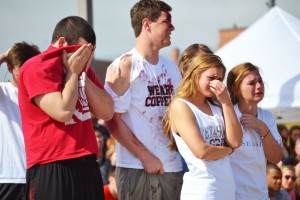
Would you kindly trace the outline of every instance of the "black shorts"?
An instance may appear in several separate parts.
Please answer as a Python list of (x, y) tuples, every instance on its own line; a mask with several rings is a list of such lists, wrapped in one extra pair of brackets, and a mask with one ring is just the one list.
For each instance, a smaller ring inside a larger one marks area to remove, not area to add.
[(25, 192), (26, 184), (22, 184), (8, 183), (0, 183), (0, 200), (25, 200)]
[(89, 155), (83, 157), (39, 165), (34, 166), (27, 170), (26, 179), (27, 183), (26, 192), (26, 199), (47, 200), (96, 200), (100, 200), (104, 199), (103, 185), (102, 180), (100, 169), (96, 159), (95, 155)]

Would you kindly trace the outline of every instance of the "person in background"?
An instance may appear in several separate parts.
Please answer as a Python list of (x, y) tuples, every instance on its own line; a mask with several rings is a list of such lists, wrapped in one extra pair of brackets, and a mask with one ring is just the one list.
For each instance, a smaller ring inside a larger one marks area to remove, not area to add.
[(36, 45), (25, 42), (17, 42), (7, 51), (0, 55), (0, 65), (4, 62), (6, 62), (9, 73), (11, 73), (11, 79), (7, 82), (0, 82), (0, 147), (1, 151), (0, 156), (0, 200), (8, 200), (12, 199), (17, 200), (25, 200), (26, 176), (26, 159), (25, 154), (24, 139), (21, 126), (21, 120), (18, 99), (18, 78), (21, 67), (26, 60), (40, 53), (39, 49)]
[(296, 153), (284, 159), (283, 160), (283, 165), (289, 165), (296, 166), (300, 161), (300, 138), (298, 138), (295, 143), (294, 148), (294, 152)]
[(170, 149), (175, 150), (177, 149), (186, 161), (189, 171), (184, 174), (182, 190), (181, 191), (181, 199), (221, 199), (228, 200), (235, 199), (235, 186), (228, 155), (232, 154), (236, 148), (240, 146), (242, 139), (242, 132), (241, 127), (235, 113), (226, 88), (222, 82), (225, 75), (226, 69), (218, 56), (211, 54), (194, 54), (187, 63), (186, 70), (182, 80), (167, 110), (165, 126), (165, 133), (170, 141)]
[(104, 159), (105, 161), (105, 150), (103, 149), (107, 149), (104, 147), (106, 146), (104, 136), (99, 127), (99, 126), (95, 125), (97, 126), (94, 125), (94, 129), (97, 142), (99, 150), (99, 153), (97, 157), (97, 161), (99, 162), (99, 166), (103, 161)]
[(108, 174), (111, 166), (109, 160), (107, 160), (106, 155), (106, 154), (108, 150), (107, 141), (111, 139), (110, 133), (104, 125), (103, 123), (98, 123), (103, 121), (94, 117), (93, 119), (93, 123), (98, 146), (99, 150), (99, 154), (97, 158), (97, 161), (100, 167), (101, 174), (102, 176), (102, 180), (103, 184), (107, 184), (108, 182)]
[[(178, 67), (182, 76), (184, 76), (184, 75), (188, 68), (189, 64), (189, 62), (192, 60), (190, 59), (194, 57), (198, 54), (207, 53), (213, 54), (213, 53), (210, 48), (203, 44), (201, 44), (195, 43), (186, 48), (183, 52), (179, 57), (178, 62)], [(184, 159), (182, 157), (183, 161), (183, 167), (185, 173), (186, 171), (187, 173), (188, 169), (187, 165)]]
[(116, 165), (116, 141), (114, 137), (110, 137), (107, 141), (106, 146), (107, 144), (107, 150), (105, 154), (106, 159), (109, 163), (111, 167), (115, 167)]
[(295, 149), (296, 140), (300, 138), (300, 126), (296, 125), (295, 125), (291, 127), (290, 126), (289, 133), (290, 138), (289, 143), (290, 143), (289, 146), (289, 152), (290, 156), (293, 155), (295, 155), (296, 154)]
[(283, 156), (282, 160), (283, 160), (288, 157), (289, 157), (289, 147), (288, 143), (289, 137), (289, 132), (287, 127), (285, 126), (287, 125), (281, 124), (277, 124), (277, 128), (280, 135), (282, 139), (282, 146)]
[(210, 48), (203, 44), (201, 44), (195, 43), (186, 48), (180, 56), (179, 58), (178, 65), (180, 71), (182, 76), (184, 76), (185, 72), (188, 70), (189, 64), (189, 63), (193, 57), (194, 57), (198, 54), (209, 53), (209, 54), (213, 54), (213, 53)]
[(282, 174), (281, 170), (277, 165), (270, 163), (268, 163), (267, 166), (266, 171), (267, 169), (267, 177), (268, 191), (268, 195), (270, 198), (270, 200), (290, 200), (290, 196), (289, 195), (285, 190), (281, 188), (282, 180)]
[(102, 133), (104, 129), (105, 131), (105, 127), (102, 127), (100, 130), (101, 125), (98, 125), (96, 129), (95, 127), (95, 132), (97, 140), (99, 142), (98, 144), (101, 149), (99, 149), (101, 156), (97, 160), (100, 166), (100, 169), (102, 177), (103, 184), (108, 184), (109, 180), (109, 172), (112, 167), (115, 167), (115, 153), (116, 155), (115, 148), (115, 139), (112, 137), (111, 136), (107, 138)]
[(242, 200), (257, 199), (264, 200), (269, 199), (266, 179), (261, 177), (266, 177), (266, 161), (276, 164), (280, 161), (282, 157), (281, 138), (278, 132), (275, 119), (271, 112), (270, 112), (257, 106), (263, 99), (265, 90), (263, 80), (259, 72), (259, 68), (248, 62), (237, 65), (228, 73), (227, 80), (227, 87), (238, 118), (242, 126), (243, 132), (243, 140), (242, 144), (230, 157), (231, 166), (233, 171), (236, 185), (236, 199)]
[(182, 182), (183, 171), (181, 159), (178, 152), (171, 152), (168, 148), (168, 140), (164, 137), (162, 120), (166, 109), (170, 101), (172, 93), (181, 79), (180, 73), (175, 62), (166, 57), (159, 55), (160, 49), (171, 45), (171, 33), (175, 29), (172, 23), (171, 7), (163, 1), (149, 0), (140, 0), (130, 10), (131, 22), (136, 38), (136, 43), (135, 48), (116, 59), (107, 69), (105, 88), (110, 93), (114, 100), (115, 106), (114, 108), (115, 112), (113, 119), (106, 122), (110, 132), (117, 141), (117, 149), (116, 178), (119, 198), (128, 200), (133, 199), (170, 199), (175, 200), (179, 199)]
[[(110, 120), (113, 115), (113, 100), (105, 90), (90, 67), (96, 45), (96, 37), (94, 31), (87, 21), (77, 16), (69, 16), (59, 21), (54, 30), (51, 44), (46, 51), (28, 60), (21, 69), (19, 77), (19, 102), (26, 150), (27, 168), (26, 180), (27, 184), (26, 197), (45, 200), (50, 199), (60, 200), (65, 199), (104, 199), (103, 186), (100, 170), (96, 158), (99, 152), (94, 131), (91, 112), (95, 117)], [(73, 54), (68, 56), (68, 52)]]
[(173, 48), (171, 51), (171, 60), (172, 60), (177, 64), (178, 64), (178, 60), (180, 53), (180, 52), (179, 48)]
[(300, 200), (300, 176), (297, 176), (297, 173), (296, 176), (297, 177), (295, 183), (295, 188), (296, 200)]
[(295, 174), (295, 170), (293, 166), (289, 165), (283, 165), (281, 171), (282, 169), (282, 186), (281, 186), (287, 193), (288, 191), (289, 197), (290, 195), (291, 200), (296, 200), (295, 185), (296, 182), (295, 182), (297, 178)]
[(99, 150), (99, 155), (98, 153), (97, 161), (100, 167), (100, 168), (102, 179), (103, 184), (107, 184), (108, 182), (108, 173), (110, 166), (106, 165), (107, 159), (106, 161), (105, 154), (107, 149), (106, 142), (107, 139), (106, 139), (104, 134), (102, 132), (103, 129), (99, 127), (102, 126), (98, 124), (94, 124), (94, 126), (95, 134)]
[(115, 177), (115, 167), (111, 167), (108, 175), (108, 184), (104, 185), (104, 192), (105, 200), (118, 200), (117, 187)]

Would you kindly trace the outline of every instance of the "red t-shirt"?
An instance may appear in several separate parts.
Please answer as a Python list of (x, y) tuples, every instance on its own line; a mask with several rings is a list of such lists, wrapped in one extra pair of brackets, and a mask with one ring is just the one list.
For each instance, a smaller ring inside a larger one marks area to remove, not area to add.
[[(76, 106), (76, 110), (73, 115), (72, 120), (66, 123), (58, 122), (50, 117), (33, 102), (33, 98), (39, 95), (53, 92), (62, 91), (64, 86), (64, 69), (61, 58), (63, 48), (70, 53), (75, 51), (81, 46), (72, 46), (57, 48), (50, 46), (47, 50), (39, 55), (32, 58), (25, 62), (21, 69), (18, 82), (19, 88), (19, 104), (21, 112), (22, 123), (22, 127), (24, 135), (27, 163), (27, 169), (36, 164), (43, 164), (61, 160), (69, 159), (79, 157), (90, 154), (98, 154), (98, 150), (89, 108), (83, 88), (79, 86), (79, 99)], [(103, 89), (103, 85), (98, 81), (93, 71), (89, 68), (87, 75), (99, 88)]]
[(118, 200), (118, 196), (117, 198), (113, 197), (109, 190), (109, 189), (108, 185), (104, 185), (104, 192), (105, 200)]

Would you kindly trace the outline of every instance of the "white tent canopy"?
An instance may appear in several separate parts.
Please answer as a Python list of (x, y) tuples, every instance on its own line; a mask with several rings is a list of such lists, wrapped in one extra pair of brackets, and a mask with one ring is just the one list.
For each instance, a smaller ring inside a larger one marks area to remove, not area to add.
[(278, 122), (300, 122), (300, 20), (278, 7), (274, 7), (257, 21), (238, 36), (216, 52), (215, 53), (221, 57), (228, 71), (238, 64), (245, 62), (250, 62), (261, 69), (261, 74), (265, 83), (265, 96), (263, 100), (260, 104), (261, 107), (271, 110), (276, 116)]

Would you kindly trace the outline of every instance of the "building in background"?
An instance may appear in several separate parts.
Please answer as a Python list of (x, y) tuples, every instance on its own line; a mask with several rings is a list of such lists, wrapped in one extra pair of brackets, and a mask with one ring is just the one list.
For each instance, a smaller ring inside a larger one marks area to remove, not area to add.
[(247, 28), (238, 28), (234, 27), (233, 29), (221, 29), (219, 32), (219, 42), (218, 49), (225, 45), (226, 44), (237, 36)]

